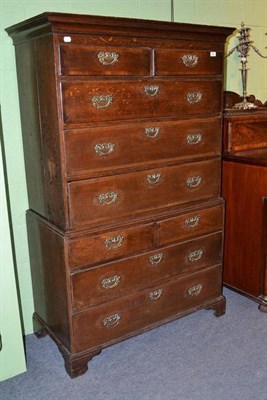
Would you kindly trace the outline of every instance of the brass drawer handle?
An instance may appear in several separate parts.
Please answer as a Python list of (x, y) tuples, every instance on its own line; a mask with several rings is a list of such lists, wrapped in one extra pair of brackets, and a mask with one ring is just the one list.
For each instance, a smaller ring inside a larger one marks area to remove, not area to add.
[(152, 256), (149, 257), (149, 263), (152, 265), (156, 265), (160, 263), (161, 262), (163, 257), (163, 253), (159, 253), (157, 254), (156, 254)]
[(118, 62), (119, 56), (119, 54), (115, 52), (99, 52), (97, 56), (99, 61), (101, 64), (106, 66), (108, 65), (112, 65), (117, 62)]
[(198, 250), (190, 252), (188, 255), (188, 258), (190, 262), (195, 262), (201, 259), (202, 256), (204, 252), (203, 249), (198, 249)]
[(191, 296), (195, 296), (199, 295), (202, 290), (203, 287), (202, 284), (197, 284), (197, 285), (190, 287), (187, 291), (188, 295)]
[(200, 221), (200, 217), (198, 216), (193, 217), (188, 218), (184, 221), (184, 225), (186, 229), (194, 228), (194, 227), (198, 226), (198, 225)]
[(120, 235), (118, 235), (105, 240), (104, 243), (105, 247), (110, 250), (114, 250), (119, 248), (122, 244), (124, 240), (124, 237)]
[(145, 128), (145, 133), (148, 138), (153, 138), (151, 139), (158, 137), (160, 132), (160, 127), (147, 127), (149, 128)]
[(103, 322), (104, 327), (109, 328), (115, 327), (119, 324), (121, 317), (119, 314), (116, 314), (112, 315), (104, 319)]
[(116, 202), (118, 198), (118, 193), (116, 192), (108, 192), (110, 193), (105, 193), (98, 195), (98, 200), (101, 205), (110, 205)]
[(101, 108), (101, 109), (109, 107), (112, 103), (113, 97), (110, 95), (101, 95), (99, 96), (94, 96), (92, 99), (93, 106), (97, 108)]
[(202, 134), (200, 133), (196, 133), (194, 134), (188, 134), (187, 137), (187, 143), (191, 145), (200, 143), (202, 139)]
[(159, 182), (161, 178), (161, 173), (152, 173), (154, 174), (149, 174), (146, 176), (147, 180), (148, 183), (151, 184), (155, 184)]
[(190, 67), (195, 67), (198, 63), (199, 57), (193, 54), (187, 54), (182, 56), (182, 60), (185, 66)]
[(200, 185), (200, 184), (202, 180), (203, 179), (199, 176), (193, 176), (195, 177), (191, 177), (187, 179), (186, 183), (189, 188), (194, 188)]
[(104, 143), (100, 144), (96, 144), (94, 148), (97, 155), (104, 156), (110, 154), (114, 151), (115, 147), (115, 144), (111, 143)]
[(149, 296), (150, 300), (156, 300), (160, 298), (162, 294), (163, 290), (161, 289), (156, 290), (154, 291), (149, 293)]
[(147, 85), (143, 87), (145, 88), (144, 89), (147, 96), (153, 97), (157, 95), (158, 95), (159, 91), (159, 85)]
[(119, 275), (115, 275), (108, 278), (104, 278), (101, 283), (102, 283), (103, 288), (107, 289), (111, 289), (115, 287), (119, 284), (121, 277)]
[(190, 92), (188, 93), (187, 93), (186, 97), (187, 101), (191, 104), (197, 103), (201, 101), (203, 94), (200, 92)]

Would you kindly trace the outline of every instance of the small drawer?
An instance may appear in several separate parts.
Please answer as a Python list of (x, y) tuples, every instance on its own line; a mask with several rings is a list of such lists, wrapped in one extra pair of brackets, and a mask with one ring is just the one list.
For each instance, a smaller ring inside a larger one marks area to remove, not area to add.
[(107, 232), (99, 235), (89, 236), (90, 235), (68, 240), (68, 262), (70, 269), (96, 263), (107, 261), (120, 257), (147, 250), (153, 248), (153, 225), (145, 225), (122, 230)]
[(149, 76), (151, 67), (151, 50), (147, 48), (108, 47), (97, 47), (71, 44), (69, 45), (60, 45), (61, 74), (75, 76), (84, 75), (91, 76), (98, 75), (107, 76), (111, 75), (116, 76)]
[(148, 288), (174, 277), (198, 271), (202, 269), (222, 263), (222, 234), (218, 233), (190, 241), (158, 249), (151, 252), (108, 264), (82, 272), (77, 273), (72, 275), (73, 307), (75, 311), (94, 306), (117, 299), (135, 292), (139, 290)]
[(64, 131), (66, 162), (68, 176), (72, 178), (80, 174), (91, 176), (95, 174), (104, 174), (104, 172), (116, 168), (147, 163), (157, 162), (161, 160), (196, 158), (202, 156), (215, 156), (220, 154), (221, 146), (221, 120), (218, 116), (217, 118), (211, 118), (180, 121), (169, 121), (167, 122), (152, 120), (148, 123), (139, 123), (127, 125), (106, 126), (99, 128), (73, 129)]
[(177, 317), (181, 314), (187, 312), (217, 298), (221, 295), (221, 267), (214, 267), (179, 279), (170, 283), (153, 287), (149, 289), (100, 306), (95, 307), (87, 311), (82, 312), (73, 316), (73, 324), (75, 343), (75, 351), (78, 352), (99, 346), (110, 344), (118, 339), (133, 335), (146, 329), (160, 322), (164, 322)]
[(223, 228), (224, 218), (224, 203), (216, 206), (205, 209), (184, 214), (174, 218), (164, 220), (159, 223), (158, 230), (158, 244), (162, 245), (173, 242), (179, 240), (185, 240), (189, 238), (209, 233), (214, 232)]
[(143, 171), (87, 180), (73, 182), (69, 183), (70, 218), (72, 227), (76, 227), (99, 223), (103, 221), (116, 221), (122, 218), (135, 215), (166, 208), (185, 203), (205, 199), (218, 197), (220, 189), (220, 159), (215, 159), (207, 161), (198, 162), (176, 166)]
[(155, 65), (156, 75), (217, 75), (215, 74), (221, 75), (223, 60), (223, 53), (214, 51), (204, 50), (197, 50), (191, 49), (187, 50), (165, 49), (155, 50)]
[(220, 112), (221, 102), (221, 80), (197, 80), (179, 81), (178, 79), (168, 80), (129, 80), (122, 81), (118, 80), (94, 81), (71, 81), (62, 83), (63, 113), (63, 119), (66, 126), (70, 126), (77, 124), (84, 124), (85, 127), (89, 123), (100, 121), (115, 121), (127, 119), (146, 118), (202, 114), (207, 111), (210, 114)]

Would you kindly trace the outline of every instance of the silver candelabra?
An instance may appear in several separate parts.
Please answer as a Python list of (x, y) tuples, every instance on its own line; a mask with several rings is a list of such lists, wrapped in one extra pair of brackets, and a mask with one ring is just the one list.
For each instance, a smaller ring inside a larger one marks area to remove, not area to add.
[(238, 38), (239, 43), (233, 48), (229, 52), (226, 57), (230, 56), (235, 51), (237, 51), (240, 58), (241, 66), (241, 70), (240, 68), (242, 79), (242, 98), (243, 98), (242, 102), (235, 104), (233, 108), (238, 109), (253, 109), (258, 107), (255, 104), (247, 101), (247, 56), (251, 47), (259, 56), (263, 58), (267, 58), (267, 56), (263, 56), (259, 50), (253, 45), (253, 41), (249, 40), (249, 32), (250, 28), (246, 27), (245, 26), (243, 21), (241, 24), (241, 28), (239, 31), (240, 35)]

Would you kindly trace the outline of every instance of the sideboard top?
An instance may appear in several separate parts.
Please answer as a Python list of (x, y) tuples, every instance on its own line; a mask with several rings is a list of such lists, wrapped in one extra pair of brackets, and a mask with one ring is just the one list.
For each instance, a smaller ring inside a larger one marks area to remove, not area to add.
[(62, 13), (48, 12), (41, 14), (14, 25), (5, 29), (12, 38), (15, 43), (24, 40), (30, 39), (48, 33), (61, 33), (84, 34), (89, 33), (109, 35), (141, 36), (152, 37), (158, 36), (167, 38), (189, 40), (193, 40), (215, 42), (224, 42), (226, 38), (236, 29), (234, 28), (173, 22), (157, 21), (140, 19), (122, 18)]

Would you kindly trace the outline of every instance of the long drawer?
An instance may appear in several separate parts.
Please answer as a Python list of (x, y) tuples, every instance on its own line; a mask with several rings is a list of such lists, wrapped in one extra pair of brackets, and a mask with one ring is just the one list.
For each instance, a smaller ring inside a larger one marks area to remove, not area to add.
[(135, 80), (78, 81), (62, 82), (63, 111), (63, 119), (66, 124), (74, 124), (113, 120), (133, 119), (151, 117), (159, 117), (188, 115), (194, 115), (206, 112), (210, 113), (219, 113), (221, 109), (221, 80), (190, 80), (186, 81), (170, 79), (162, 80), (159, 79), (155, 80)]
[(183, 203), (206, 199), (219, 196), (220, 188), (220, 159), (216, 159), (207, 161), (198, 162), (176, 166), (106, 177), (74, 182), (69, 183), (70, 220), (72, 228), (104, 221), (116, 220), (127, 216), (178, 205)]
[(211, 206), (208, 202), (205, 208), (195, 207), (187, 212), (171, 218), (160, 220), (155, 224), (149, 224), (133, 227), (119, 229), (97, 234), (81, 234), (68, 240), (67, 245), (68, 263), (70, 270), (89, 265), (100, 263), (150, 250), (155, 246), (159, 246), (173, 242), (181, 242), (195, 237), (212, 233), (221, 230), (223, 226), (223, 204), (221, 200)]
[(167, 280), (176, 276), (192, 273), (213, 265), (220, 264), (222, 260), (222, 233), (214, 234), (171, 246), (165, 247), (140, 255), (94, 268), (89, 270), (72, 275), (73, 305), (73, 310), (78, 310), (114, 300), (120, 297), (125, 296), (139, 290), (154, 286), (162, 281)]
[(215, 156), (220, 154), (221, 148), (221, 118), (212, 118), (178, 121), (170, 121), (166, 122), (153, 120), (149, 122), (132, 124), (98, 127), (100, 128), (73, 129), (64, 131), (67, 175), (72, 178), (80, 174), (93, 175), (102, 171), (113, 170), (120, 167), (127, 167), (131, 165), (146, 164), (166, 160), (183, 158), (181, 159), (203, 156)]
[(197, 273), (178, 279), (167, 284), (161, 285), (148, 289), (109, 303), (95, 307), (87, 311), (82, 312), (73, 316), (73, 326), (75, 342), (75, 351), (82, 351), (102, 345), (110, 344), (120, 338), (127, 337), (163, 321), (176, 317), (181, 313), (187, 312), (195, 307), (199, 307), (206, 302), (218, 298), (221, 294), (221, 267), (213, 267)]

